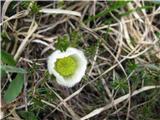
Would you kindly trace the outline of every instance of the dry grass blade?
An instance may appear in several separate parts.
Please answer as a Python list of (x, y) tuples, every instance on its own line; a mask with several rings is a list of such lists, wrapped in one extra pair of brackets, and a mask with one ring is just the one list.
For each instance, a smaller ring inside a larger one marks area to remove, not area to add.
[(79, 12), (67, 10), (57, 9), (44, 9), (44, 8), (40, 10), (41, 13), (54, 14), (61, 14), (72, 15), (81, 17), (81, 13)]
[(3, 22), (3, 17), (4, 17), (7, 9), (12, 0), (6, 0), (3, 6), (2, 10), (2, 14), (1, 18), (2, 16), (2, 20)]

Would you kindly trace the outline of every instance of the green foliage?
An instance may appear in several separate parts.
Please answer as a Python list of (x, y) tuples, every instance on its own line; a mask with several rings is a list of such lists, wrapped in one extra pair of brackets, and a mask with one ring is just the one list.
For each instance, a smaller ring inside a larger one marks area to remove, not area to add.
[(123, 92), (124, 93), (128, 92), (128, 84), (126, 80), (122, 79), (118, 80), (114, 80), (112, 84), (112, 86), (115, 90), (119, 90)]
[(132, 76), (129, 77), (131, 78), (129, 78), (132, 84), (132, 89), (137, 89), (137, 87), (141, 86), (143, 82), (143, 84), (144, 86), (151, 85), (159, 84), (160, 75), (159, 77), (160, 69), (160, 64), (148, 64), (140, 65), (135, 63), (134, 61), (130, 60), (128, 61), (127, 62), (126, 67), (126, 71), (128, 75), (132, 73), (133, 72)]
[[(0, 54), (1, 60), (3, 64), (7, 64), (9, 66), (3, 65), (0, 66), (1, 78), (5, 76), (6, 74), (7, 67), (10, 67), (8, 66), (12, 67), (16, 65), (16, 62), (14, 60), (12, 55), (3, 50), (1, 50)], [(12, 71), (13, 71), (13, 70), (12, 69)]]
[(101, 12), (97, 13), (95, 16), (88, 17), (90, 18), (86, 21), (91, 21), (96, 19), (100, 17), (106, 16), (108, 13), (113, 12), (113, 11), (123, 7), (127, 5), (128, 2), (131, 2), (129, 1), (116, 1), (112, 2), (112, 4), (110, 5), (111, 6), (105, 9)]
[(58, 8), (62, 8), (66, 5), (65, 4), (64, 0), (61, 0), (57, 1), (57, 4)]
[(13, 101), (19, 94), (20, 93), (24, 83), (24, 73), (26, 73), (26, 71), (25, 70), (21, 68), (18, 68), (14, 65), (16, 65), (16, 63), (13, 58), (14, 57), (5, 51), (3, 50), (2, 49), (0, 54), (1, 56), (1, 62), (2, 60), (3, 64), (1, 64), (0, 68), (2, 77), (7, 73), (5, 72), (18, 73), (15, 78), (9, 85), (9, 86), (4, 95), (4, 99), (6, 103), (9, 103)]
[(27, 111), (22, 111), (21, 110), (20, 115), (23, 119), (24, 120), (38, 120), (33, 112)]
[(59, 36), (56, 44), (55, 45), (56, 49), (58, 49), (63, 52), (63, 51), (67, 51), (66, 50), (69, 46), (69, 39), (67, 35), (65, 35), (62, 37)]
[(21, 7), (25, 9), (27, 9), (28, 8), (30, 3), (32, 2), (30, 1), (21, 1), (20, 4)]
[(13, 73), (27, 73), (27, 71), (22, 68), (18, 68), (13, 66), (5, 65), (1, 65), (0, 68), (2, 70)]
[(128, 75), (129, 74), (134, 70), (136, 70), (137, 67), (138, 69), (138, 64), (137, 64), (133, 61), (128, 61), (127, 64), (127, 69), (126, 67), (127, 71)]
[(34, 2), (31, 7), (31, 12), (35, 14), (37, 14), (41, 8), (40, 8), (39, 4), (38, 6), (36, 2)]
[(92, 57), (96, 54), (96, 50), (99, 45), (99, 42), (96, 42), (91, 45), (83, 49), (85, 49), (85, 52), (86, 56)]
[(24, 82), (24, 74), (17, 74), (16, 78), (13, 80), (12, 81), (9, 86), (5, 93), (4, 98), (5, 102), (8, 103), (12, 102), (19, 94), (21, 92)]
[(142, 110), (143, 116), (140, 118), (144, 120), (147, 118), (151, 117), (152, 112), (151, 114), (152, 111), (150, 110), (150, 106), (144, 106)]
[(97, 88), (98, 92), (102, 94), (101, 98), (102, 96), (101, 100), (105, 100), (106, 98), (106, 92), (104, 88), (104, 85), (103, 85), (101, 80), (100, 80), (96, 82), (96, 90)]
[[(141, 93), (142, 94), (138, 97), (144, 97), (142, 98), (146, 100), (144, 101), (147, 101), (147, 103), (143, 105), (136, 109), (136, 112), (138, 112), (137, 117), (137, 119), (144, 120), (151, 120), (151, 119), (155, 120), (159, 120), (160, 118), (159, 114), (156, 113), (158, 113), (157, 109), (158, 110), (160, 105), (159, 98), (160, 93), (158, 89), (156, 90), (155, 90), (150, 93)], [(141, 95), (143, 94), (143, 96)]]
[(2, 49), (0, 54), (1, 58), (1, 61), (6, 64), (14, 66), (16, 65), (16, 62), (14, 60), (12, 55), (3, 50)]
[[(12, 55), (3, 50), (2, 49), (0, 54), (2, 63), (5, 64), (12, 66), (11, 67), (16, 65), (16, 62), (14, 60)], [(5, 69), (6, 65), (5, 66), (1, 65), (0, 67), (1, 73), (1, 78), (5, 76), (6, 74), (6, 67)]]
[(89, 56), (95, 55), (96, 50), (96, 46), (92, 45), (93, 46), (86, 47), (85, 49), (85, 53), (88, 57)]
[(44, 85), (45, 86), (41, 85), (41, 87), (36, 89), (35, 94), (37, 95), (33, 97), (31, 97), (33, 103), (34, 103), (30, 108), (29, 110), (33, 112), (34, 111), (38, 114), (36, 115), (40, 114), (36, 112), (39, 111), (39, 112), (45, 110), (46, 105), (41, 101), (43, 99), (47, 101), (52, 103), (52, 102), (56, 100), (57, 97), (56, 96), (53, 92)]
[(41, 109), (45, 106), (44, 105), (41, 101), (41, 98), (39, 97), (33, 97), (32, 99), (34, 100), (31, 100), (35, 103), (34, 104), (33, 108), (34, 106), (33, 110), (37, 109)]
[[(23, 9), (27, 9), (29, 7), (31, 11), (31, 13), (36, 14), (38, 13), (41, 8), (40, 7), (37, 3), (38, 2), (26, 1), (21, 1), (20, 5)], [(31, 7), (30, 5), (31, 3)]]
[(143, 9), (148, 10), (153, 8), (153, 6), (141, 6), (143, 7), (138, 7), (134, 9), (129, 10), (126, 12), (120, 14), (120, 16), (127, 16), (132, 13), (135, 12), (137, 12), (143, 10)]
[[(160, 81), (159, 81), (160, 80), (159, 74), (160, 72), (154, 71), (152, 70), (152, 71), (149, 70), (150, 71), (146, 70), (144, 72), (141, 73), (143, 76), (141, 79), (143, 79), (144, 80), (144, 85), (155, 85), (155, 84), (160, 84)], [(143, 69), (142, 69), (143, 70)], [(140, 78), (140, 77), (139, 78)]]
[(1, 69), (0, 72), (1, 77), (2, 79), (5, 75), (6, 77), (6, 72), (5, 71)]
[(73, 47), (77, 47), (81, 40), (81, 36), (82, 37), (80, 33), (81, 32), (76, 31), (72, 31), (70, 35), (71, 45)]
[(160, 32), (156, 32), (156, 35), (159, 39), (160, 41)]

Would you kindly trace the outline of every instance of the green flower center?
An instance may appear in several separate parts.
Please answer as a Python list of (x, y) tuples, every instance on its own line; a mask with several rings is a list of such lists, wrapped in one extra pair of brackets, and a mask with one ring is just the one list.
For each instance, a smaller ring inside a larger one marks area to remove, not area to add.
[(77, 65), (76, 60), (72, 57), (63, 57), (65, 58), (58, 59), (55, 64), (55, 68), (58, 73), (64, 77), (67, 77), (73, 75), (76, 69)]

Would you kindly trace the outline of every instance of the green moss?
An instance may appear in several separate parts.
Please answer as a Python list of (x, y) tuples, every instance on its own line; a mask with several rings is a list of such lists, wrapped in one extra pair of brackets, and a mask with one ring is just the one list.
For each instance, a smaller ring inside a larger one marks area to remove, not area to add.
[(64, 77), (67, 77), (73, 75), (76, 69), (77, 65), (76, 60), (72, 57), (63, 57), (65, 58), (58, 59), (55, 64), (55, 68), (58, 73)]

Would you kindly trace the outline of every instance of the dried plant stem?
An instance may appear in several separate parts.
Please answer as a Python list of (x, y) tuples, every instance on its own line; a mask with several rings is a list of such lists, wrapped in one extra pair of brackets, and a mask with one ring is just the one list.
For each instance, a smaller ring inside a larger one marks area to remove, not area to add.
[(14, 58), (16, 61), (21, 54), (25, 48), (29, 41), (29, 39), (33, 33), (34, 33), (38, 26), (36, 22), (35, 23), (34, 19), (28, 31), (28, 33), (26, 37), (21, 44), (16, 53), (14, 57)]

